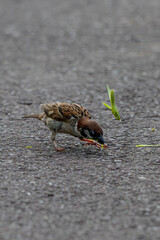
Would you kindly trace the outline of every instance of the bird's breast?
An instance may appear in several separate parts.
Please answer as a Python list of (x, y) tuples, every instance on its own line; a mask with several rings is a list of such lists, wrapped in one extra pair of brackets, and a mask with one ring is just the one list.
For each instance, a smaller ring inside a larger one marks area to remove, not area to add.
[(53, 120), (53, 119), (48, 117), (47, 119), (46, 117), (46, 124), (51, 131), (53, 131), (57, 132), (61, 129), (62, 125), (63, 124), (59, 121)]
[(69, 134), (76, 137), (80, 137), (79, 136), (75, 131), (75, 122), (71, 121), (68, 122), (58, 121), (51, 118), (47, 118), (46, 120), (46, 124), (50, 130), (56, 132), (56, 133), (60, 133)]

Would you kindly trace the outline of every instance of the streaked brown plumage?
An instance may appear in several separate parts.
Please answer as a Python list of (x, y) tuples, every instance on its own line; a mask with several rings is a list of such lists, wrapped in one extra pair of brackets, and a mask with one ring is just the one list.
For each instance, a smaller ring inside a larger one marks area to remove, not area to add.
[(84, 138), (97, 140), (99, 142), (103, 144), (104, 144), (103, 136), (103, 132), (100, 126), (95, 121), (91, 120), (91, 116), (87, 110), (81, 106), (75, 103), (58, 103), (52, 102), (54, 103), (50, 103), (42, 104), (41, 107), (42, 111), (43, 109), (43, 113), (25, 116), (22, 118), (36, 118), (40, 120), (45, 123), (52, 133), (52, 137), (51, 138), (57, 151), (62, 151), (63, 149), (57, 146), (57, 144), (55, 140), (55, 137), (57, 133), (62, 133), (69, 134), (75, 137), (82, 139)]

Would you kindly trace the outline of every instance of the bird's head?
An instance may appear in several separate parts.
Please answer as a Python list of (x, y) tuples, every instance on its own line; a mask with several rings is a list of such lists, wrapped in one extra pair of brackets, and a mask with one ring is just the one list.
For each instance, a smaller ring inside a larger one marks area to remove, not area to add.
[(77, 123), (77, 130), (80, 134), (82, 138), (91, 139), (95, 140), (101, 144), (104, 144), (103, 135), (103, 131), (101, 127), (100, 127), (98, 123), (86, 117), (83, 117), (79, 119)]

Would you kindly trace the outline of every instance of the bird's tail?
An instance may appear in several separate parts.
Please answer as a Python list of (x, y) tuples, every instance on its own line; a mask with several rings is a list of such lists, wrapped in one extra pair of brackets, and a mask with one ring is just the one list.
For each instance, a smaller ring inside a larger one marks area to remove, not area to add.
[(41, 119), (45, 116), (44, 115), (43, 113), (39, 114), (27, 115), (26, 115), (21, 118), (35, 118), (39, 120), (43, 120)]

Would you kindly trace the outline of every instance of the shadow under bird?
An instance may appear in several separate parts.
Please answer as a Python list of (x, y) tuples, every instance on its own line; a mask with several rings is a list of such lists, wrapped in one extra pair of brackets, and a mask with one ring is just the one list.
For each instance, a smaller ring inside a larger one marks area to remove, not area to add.
[[(78, 138), (83, 141), (86, 141), (86, 139), (92, 139), (96, 141), (97, 143), (104, 144), (103, 135), (103, 131), (102, 129), (97, 122), (91, 120), (91, 116), (90, 114), (86, 109), (79, 105), (75, 103), (56, 103), (55, 102), (51, 103), (41, 104), (41, 108), (43, 112), (43, 113), (25, 116), (22, 118), (35, 118), (43, 122), (49, 129), (52, 133), (51, 139), (52, 139), (54, 145), (56, 150), (59, 151), (63, 151), (64, 149), (58, 146), (56, 141), (55, 138), (56, 134), (64, 133), (65, 134), (69, 134), (73, 136)], [(92, 142), (88, 140), (88, 143), (85, 145), (98, 145), (94, 143), (96, 142)]]

